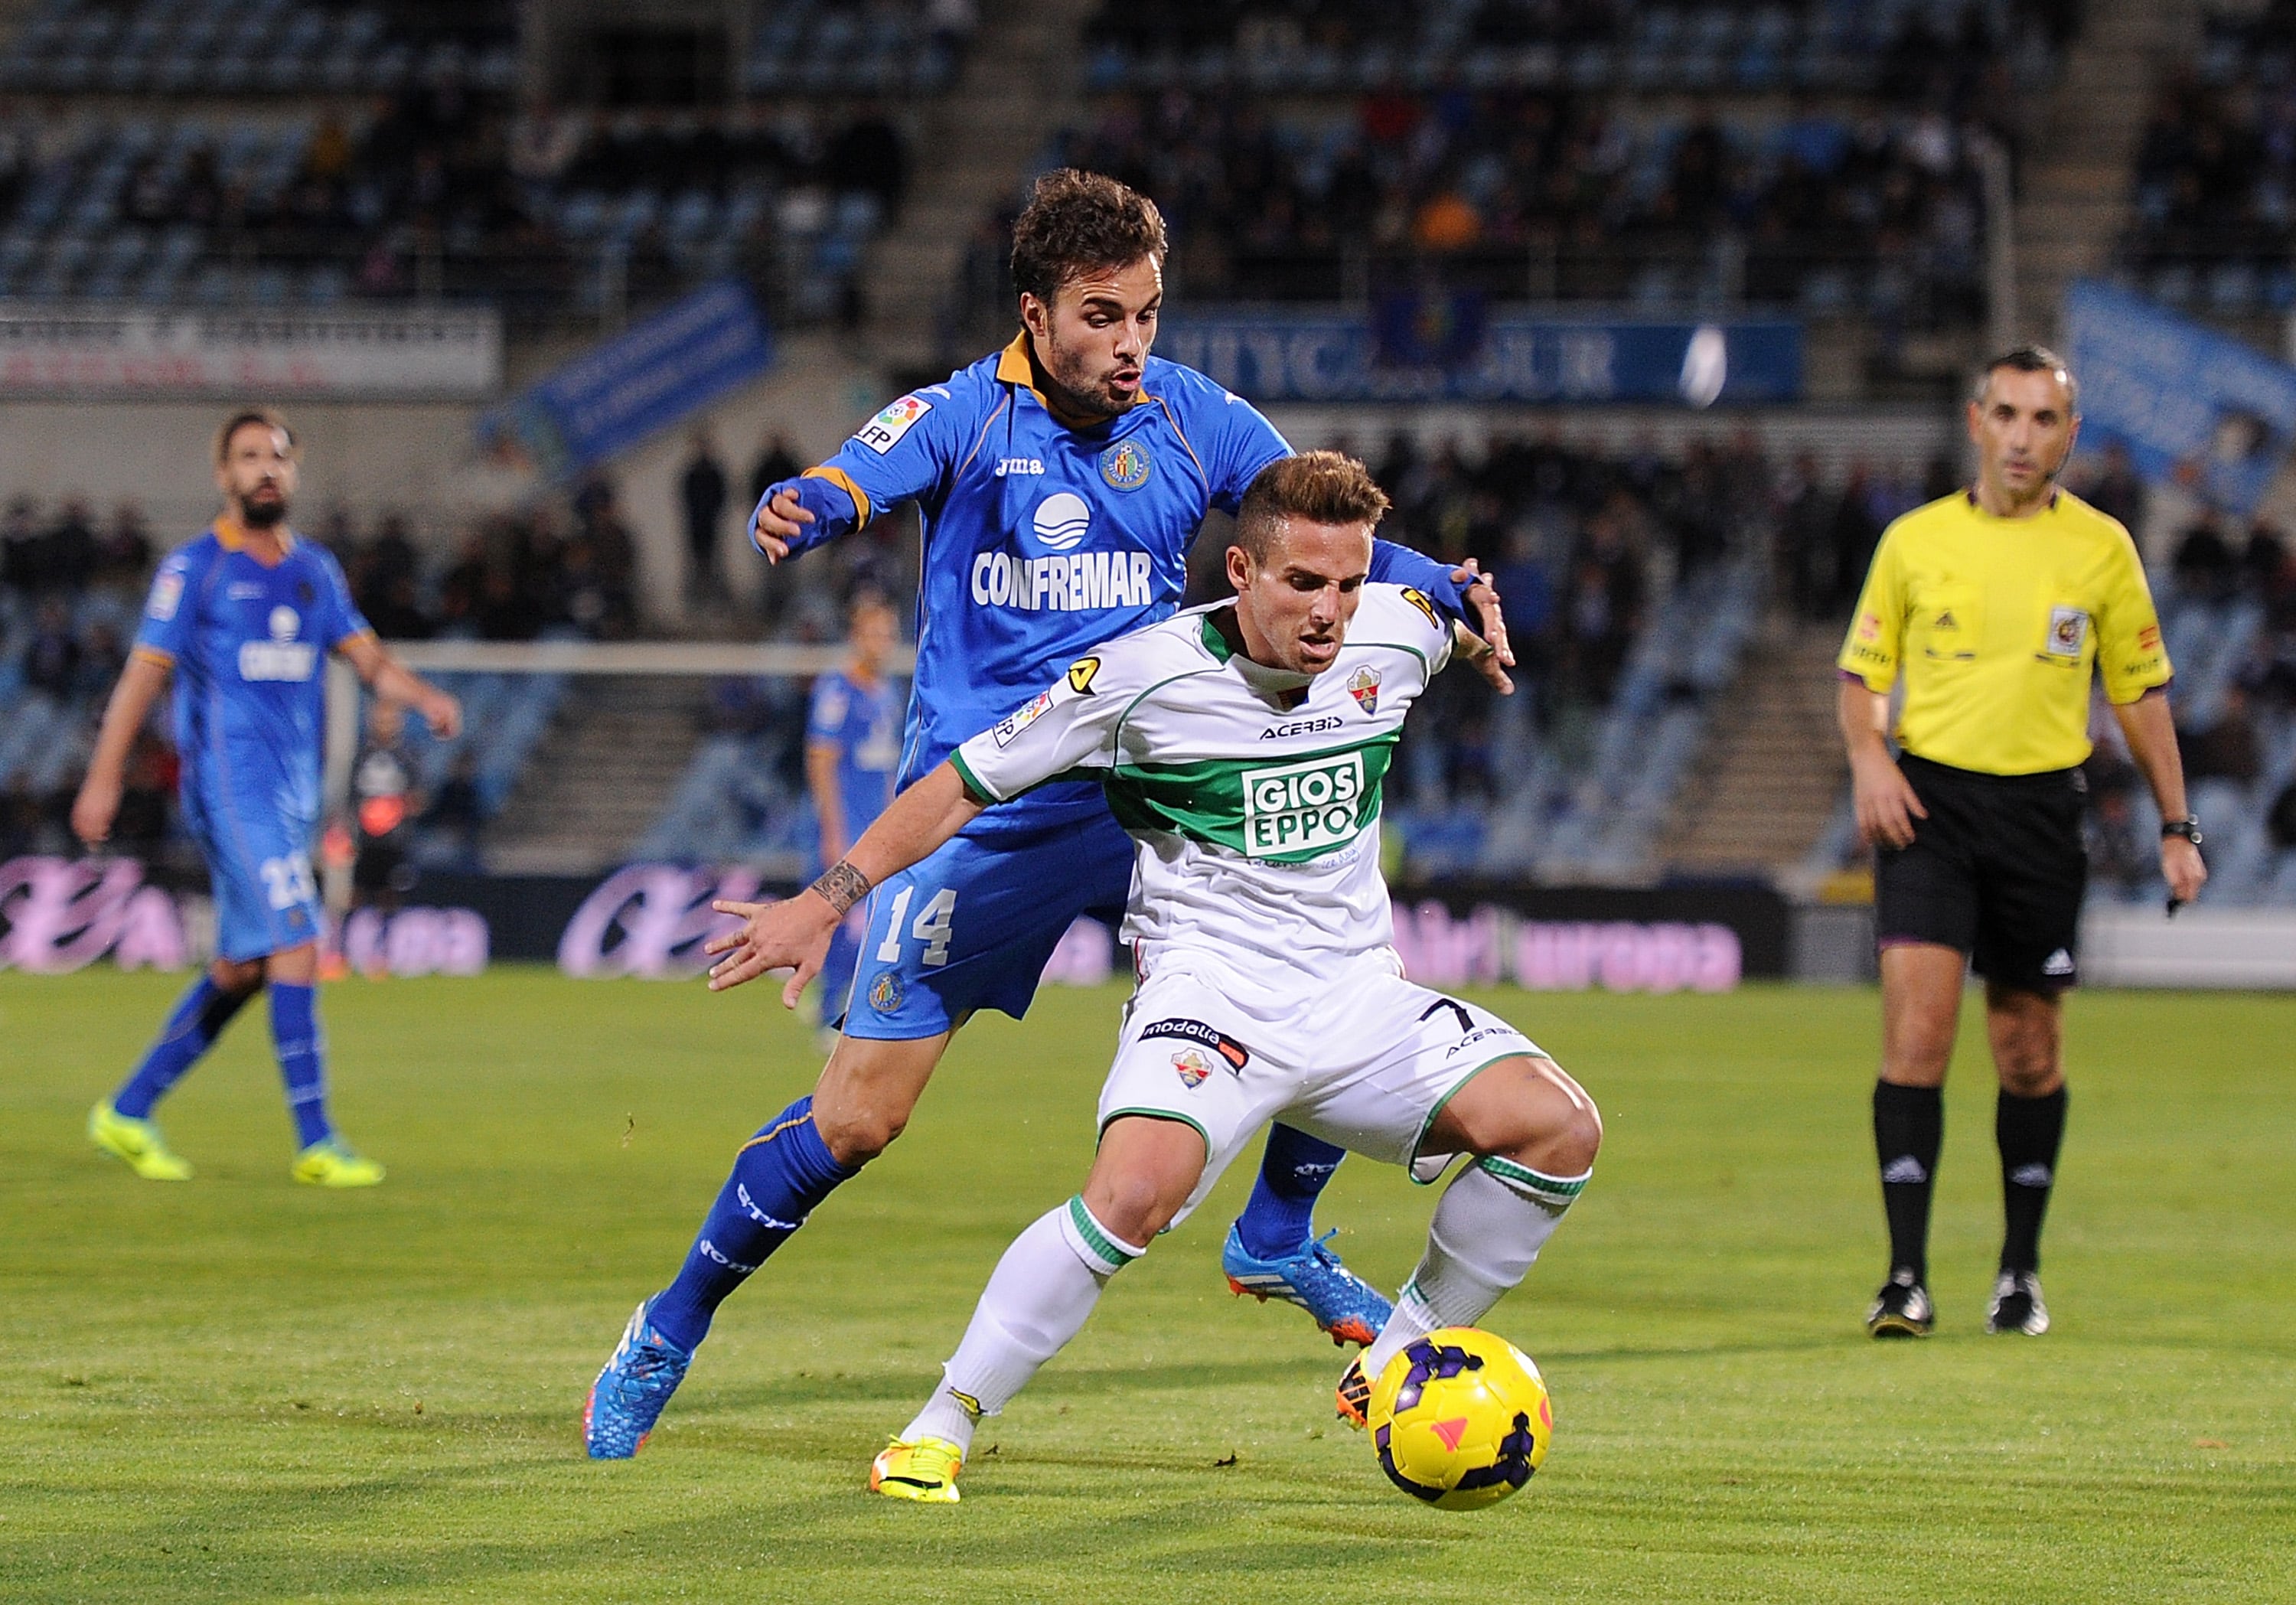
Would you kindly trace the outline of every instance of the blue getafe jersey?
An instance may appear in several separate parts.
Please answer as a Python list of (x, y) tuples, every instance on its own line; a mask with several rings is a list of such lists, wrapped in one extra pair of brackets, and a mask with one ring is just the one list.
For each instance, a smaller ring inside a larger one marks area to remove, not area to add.
[[(1234, 512), (1257, 472), (1291, 448), (1257, 409), (1192, 369), (1152, 356), (1145, 364), (1140, 403), (1109, 422), (1078, 430), (1057, 421), (1035, 387), (1025, 333), (1003, 351), (890, 404), (824, 464), (767, 491), (792, 488), (816, 520), (792, 546), (800, 551), (851, 531), (901, 501), (917, 501), (923, 519), (923, 562), (916, 622), (917, 658), (898, 784), (904, 787), (939, 765), (954, 747), (997, 722), (1093, 646), (1171, 615), (1185, 589), (1186, 553), (1210, 509)], [(981, 815), (966, 834), (1027, 831), (1105, 808), (1096, 785), (1059, 782)], [(1383, 542), (1377, 544), (1372, 577), (1414, 585), (1456, 610), (1462, 595), (1445, 566)]]
[(898, 690), (890, 679), (881, 678), (873, 689), (865, 688), (840, 670), (820, 675), (813, 685), (807, 734), (809, 742), (832, 742), (838, 749), (837, 780), (849, 848), (892, 800), (900, 753), (901, 712)]
[(281, 561), (269, 567), (251, 556), (231, 525), (222, 520), (164, 559), (157, 571), (135, 640), (135, 652), (171, 664), (175, 672), (174, 719), (186, 809), (211, 820), (231, 813), (285, 821), (307, 833), (319, 815), (326, 656), (344, 638), (369, 631), (334, 558), (316, 544), (293, 538)]

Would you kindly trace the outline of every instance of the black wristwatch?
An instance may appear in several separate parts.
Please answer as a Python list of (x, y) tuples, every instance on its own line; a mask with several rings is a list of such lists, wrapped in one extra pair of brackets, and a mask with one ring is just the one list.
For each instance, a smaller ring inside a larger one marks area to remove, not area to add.
[(2203, 837), (2197, 815), (2189, 815), (2182, 819), (2164, 822), (2160, 829), (2163, 840), (2172, 837), (2181, 837), (2197, 848), (2202, 844)]

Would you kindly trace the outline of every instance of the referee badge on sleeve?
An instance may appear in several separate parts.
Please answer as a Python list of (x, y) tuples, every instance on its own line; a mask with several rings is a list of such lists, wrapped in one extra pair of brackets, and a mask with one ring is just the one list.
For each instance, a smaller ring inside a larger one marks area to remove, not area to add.
[(2079, 659), (2087, 644), (2091, 623), (2090, 615), (2083, 610), (2070, 606), (2058, 606), (2051, 609), (2044, 655), (2055, 658)]

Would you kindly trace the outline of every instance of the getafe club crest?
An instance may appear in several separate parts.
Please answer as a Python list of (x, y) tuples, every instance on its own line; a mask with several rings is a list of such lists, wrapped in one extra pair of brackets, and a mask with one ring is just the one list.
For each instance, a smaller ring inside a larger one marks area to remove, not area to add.
[(1151, 458), (1143, 446), (1129, 439), (1115, 443), (1100, 454), (1099, 464), (1103, 479), (1110, 487), (1119, 491), (1134, 490), (1144, 484), (1150, 476), (1152, 465)]
[(1374, 715), (1378, 707), (1381, 676), (1376, 669), (1367, 667), (1359, 669), (1347, 683), (1347, 689), (1365, 715)]
[(1177, 1052), (1172, 1058), (1173, 1067), (1185, 1085), (1192, 1089), (1201, 1085), (1210, 1074), (1213, 1067), (1210, 1060), (1198, 1049), (1192, 1047)]

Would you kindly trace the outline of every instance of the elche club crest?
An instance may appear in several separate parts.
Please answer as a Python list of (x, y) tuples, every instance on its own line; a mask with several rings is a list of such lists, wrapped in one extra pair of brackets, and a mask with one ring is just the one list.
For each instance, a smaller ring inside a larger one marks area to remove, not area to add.
[(1190, 1046), (1174, 1054), (1172, 1058), (1173, 1067), (1185, 1085), (1192, 1089), (1201, 1085), (1210, 1074), (1214, 1065), (1201, 1050)]
[(1378, 707), (1381, 676), (1376, 669), (1366, 667), (1358, 669), (1347, 683), (1346, 688), (1365, 715), (1374, 715)]
[(1102, 453), (1099, 459), (1100, 471), (1104, 480), (1110, 487), (1119, 491), (1129, 491), (1138, 488), (1148, 480), (1152, 469), (1152, 461), (1144, 447), (1134, 440), (1127, 439), (1113, 444)]

